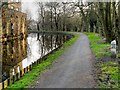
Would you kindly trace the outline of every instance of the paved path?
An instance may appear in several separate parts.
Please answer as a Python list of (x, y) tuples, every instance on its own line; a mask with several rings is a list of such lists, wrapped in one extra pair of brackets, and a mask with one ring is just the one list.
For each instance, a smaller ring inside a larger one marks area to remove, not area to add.
[(95, 86), (95, 82), (93, 77), (92, 74), (93, 74), (92, 69), (92, 63), (94, 59), (93, 58), (89, 45), (89, 41), (86, 35), (82, 34), (80, 34), (80, 38), (68, 49), (65, 52), (52, 66), (51, 68), (42, 74), (41, 74), (39, 79), (34, 87), (37, 88), (93, 88)]

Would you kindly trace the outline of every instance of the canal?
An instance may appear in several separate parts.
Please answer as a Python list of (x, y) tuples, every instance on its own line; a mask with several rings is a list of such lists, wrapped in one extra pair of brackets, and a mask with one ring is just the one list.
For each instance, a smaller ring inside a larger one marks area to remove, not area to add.
[(63, 34), (46, 34), (34, 33), (30, 33), (26, 38), (22, 38), (13, 40), (10, 40), (2, 42), (1, 54), (2, 62), (2, 81), (4, 81), (9, 78), (9, 77), (14, 76), (19, 73), (23, 70), (30, 65), (31, 65), (39, 59), (42, 58), (51, 52), (58, 48), (62, 46), (64, 42), (65, 42), (74, 36)]

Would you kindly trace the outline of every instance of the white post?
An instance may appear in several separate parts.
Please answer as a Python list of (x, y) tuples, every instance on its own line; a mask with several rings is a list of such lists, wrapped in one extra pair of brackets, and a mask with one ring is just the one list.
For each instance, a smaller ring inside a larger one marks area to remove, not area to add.
[(111, 43), (111, 53), (116, 55), (116, 40), (113, 40)]

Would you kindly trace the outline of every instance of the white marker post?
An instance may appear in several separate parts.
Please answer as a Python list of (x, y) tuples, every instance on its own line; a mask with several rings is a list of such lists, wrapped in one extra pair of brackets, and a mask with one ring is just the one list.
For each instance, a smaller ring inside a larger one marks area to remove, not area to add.
[(116, 40), (113, 40), (111, 43), (111, 50), (112, 56), (115, 56), (116, 58)]

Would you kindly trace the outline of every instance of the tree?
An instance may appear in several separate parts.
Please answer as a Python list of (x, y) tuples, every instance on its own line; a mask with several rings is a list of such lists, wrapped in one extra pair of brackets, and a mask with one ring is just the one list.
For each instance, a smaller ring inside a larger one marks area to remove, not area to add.
[(120, 2), (118, 2), (118, 7), (117, 12), (118, 10), (118, 15), (116, 16), (118, 16), (116, 20), (116, 24), (117, 34), (118, 48), (119, 53), (120, 51)]

